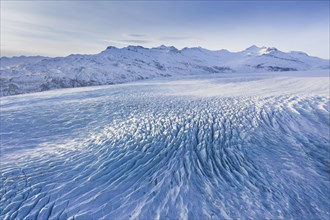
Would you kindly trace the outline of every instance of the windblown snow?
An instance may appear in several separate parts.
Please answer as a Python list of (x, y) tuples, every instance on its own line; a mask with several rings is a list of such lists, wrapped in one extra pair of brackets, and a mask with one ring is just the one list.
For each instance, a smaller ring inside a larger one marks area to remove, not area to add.
[(210, 75), (170, 78), (107, 86), (87, 87), (11, 96), (1, 98), (1, 162), (0, 219), (203, 219), (330, 219), (330, 205), (329, 70), (317, 71), (304, 72), (231, 74)]

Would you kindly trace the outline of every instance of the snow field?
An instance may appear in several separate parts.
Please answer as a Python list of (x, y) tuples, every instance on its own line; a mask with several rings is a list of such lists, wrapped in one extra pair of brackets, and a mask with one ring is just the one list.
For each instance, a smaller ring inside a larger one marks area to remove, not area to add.
[(70, 219), (152, 219), (156, 218), (205, 219), (241, 218), (256, 219), (272, 218), (317, 219), (329, 219), (329, 171), (329, 95), (326, 75), (314, 77), (289, 76), (285, 84), (283, 76), (270, 75), (261, 79), (255, 76), (214, 78), (210, 79), (200, 78), (176, 79), (164, 81), (151, 81), (111, 86), (69, 89), (1, 98), (1, 162), (0, 219), (44, 219), (49, 218)]

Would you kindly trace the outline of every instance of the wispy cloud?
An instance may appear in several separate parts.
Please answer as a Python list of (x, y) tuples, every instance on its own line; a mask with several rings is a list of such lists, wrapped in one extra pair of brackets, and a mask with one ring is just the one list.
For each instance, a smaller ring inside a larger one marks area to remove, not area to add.
[(126, 34), (126, 36), (135, 38), (139, 38), (146, 37), (146, 35), (142, 34), (130, 33), (132, 34)]
[(114, 44), (128, 45), (128, 43), (127, 42), (123, 42), (119, 40), (113, 40), (105, 39), (101, 41), (109, 43)]
[(116, 40), (111, 40), (107, 39), (105, 40), (101, 40), (108, 43), (117, 44), (123, 45), (136, 44), (145, 44), (153, 42), (154, 41), (149, 40), (137, 39), (132, 39)]
[(56, 28), (50, 26), (39, 24), (22, 21), (17, 21), (9, 20), (6, 24), (5, 30), (6, 32), (15, 36), (23, 38), (44, 39), (46, 38), (55, 40), (76, 39), (82, 35), (86, 36), (86, 34), (81, 32), (67, 30)]
[(142, 44), (149, 43), (153, 42), (149, 40), (135, 39), (131, 39), (127, 40), (121, 40), (122, 42), (131, 43), (135, 43)]
[(158, 39), (162, 41), (171, 40), (183, 40), (194, 39), (190, 37), (175, 36), (164, 36), (166, 37), (162, 37)]

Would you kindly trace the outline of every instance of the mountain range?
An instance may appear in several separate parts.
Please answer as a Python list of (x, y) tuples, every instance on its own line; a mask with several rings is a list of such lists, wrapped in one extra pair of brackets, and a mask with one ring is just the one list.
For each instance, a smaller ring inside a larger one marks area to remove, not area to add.
[(129, 46), (122, 48), (118, 48), (110, 46), (100, 53), (92, 55), (85, 55), (75, 54), (64, 57), (57, 57), (53, 58), (40, 56), (32, 56), (28, 57), (24, 56), (8, 58), (4, 57), (0, 58), (1, 67), (0, 74), (0, 96), (4, 96), (64, 88), (115, 84), (159, 77), (165, 77), (204, 74), (267, 72), (282, 71), (299, 71), (323, 69), (330, 69), (330, 64), (328, 60), (310, 56), (305, 53), (293, 51), (287, 53), (271, 47), (262, 47), (252, 46), (240, 52), (231, 52), (227, 50), (221, 50), (213, 51), (198, 47), (178, 49), (172, 46), (163, 46), (151, 48), (145, 48), (141, 46)]

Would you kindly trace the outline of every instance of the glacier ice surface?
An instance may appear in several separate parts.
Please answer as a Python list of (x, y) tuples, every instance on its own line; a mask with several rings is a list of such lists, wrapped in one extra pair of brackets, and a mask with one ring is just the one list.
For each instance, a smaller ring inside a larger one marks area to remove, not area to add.
[(65, 219), (69, 218), (80, 219), (230, 219), (281, 219), (329, 219), (330, 194), (329, 107), (329, 72), (323, 71), (315, 75), (311, 72), (304, 73), (231, 75), (154, 80), (118, 85), (68, 89), (5, 97), (1, 98), (1, 158), (0, 219)]

